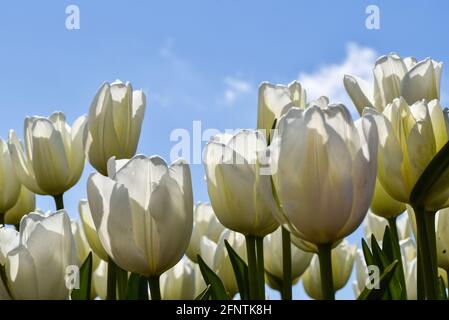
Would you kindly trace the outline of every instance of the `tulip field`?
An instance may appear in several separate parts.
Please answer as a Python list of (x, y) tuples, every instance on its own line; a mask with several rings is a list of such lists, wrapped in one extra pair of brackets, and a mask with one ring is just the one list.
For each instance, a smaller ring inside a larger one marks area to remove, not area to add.
[[(447, 300), (449, 268), (449, 113), (442, 61), (436, 57), (416, 58), (409, 48), (401, 56), (389, 42), (386, 50), (362, 51), (370, 60), (363, 77), (359, 76), (360, 56), (354, 67), (323, 67), (320, 85), (312, 86), (307, 65), (299, 76), (277, 78), (270, 73), (259, 75), (254, 88), (242, 80), (224, 79), (228, 89), (221, 99), (233, 104), (245, 94), (252, 97), (245, 106), (252, 115), (244, 129), (235, 124), (234, 130), (217, 130), (199, 145), (199, 165), (188, 158), (167, 156), (160, 149), (160, 141), (170, 140), (162, 129), (149, 137), (143, 129), (150, 124), (170, 130), (169, 120), (157, 117), (156, 108), (164, 108), (164, 100), (140, 76), (144, 67), (112, 70), (119, 60), (134, 58), (114, 56), (104, 69), (78, 88), (90, 104), (46, 114), (37, 101), (29, 116), (21, 117), (22, 126), (1, 122), (1, 130), (8, 137), (0, 140), (0, 300), (7, 300), (302, 300), (333, 300), (337, 298), (363, 300)], [(89, 12), (83, 20), (83, 4), (67, 7), (66, 36), (87, 37), (94, 24)], [(195, 74), (189, 65), (172, 51), (174, 44), (170, 41), (158, 52), (162, 59), (171, 59), (171, 67), (159, 74), (162, 80), (166, 71), (176, 84), (175, 72)], [(175, 116), (200, 118), (205, 109), (189, 111), (187, 100), (179, 99)], [(365, 32), (374, 32), (377, 26), (369, 7)], [(341, 87), (340, 100), (336, 100), (326, 80)], [(246, 112), (227, 106), (226, 113), (244, 119)], [(137, 37), (149, 31), (142, 26), (126, 36)], [(42, 90), (42, 96), (33, 93), (35, 101), (53, 99)], [(102, 42), (101, 52), (113, 44), (110, 40)], [(221, 102), (207, 98), (208, 109)], [(246, 33), (249, 27), (237, 20), (236, 24)], [(43, 206), (39, 199), (51, 199), (50, 207)], [(192, 312), (186, 303), (180, 310), (185, 314)], [(263, 29), (266, 43), (271, 31)], [(62, 80), (53, 91), (67, 85)], [(337, 70), (331, 81), (326, 74)], [(361, 50), (350, 44), (348, 51)], [(323, 92), (315, 95), (322, 82)], [(198, 195), (198, 187), (208, 196)], [(192, 90), (187, 81), (181, 84)]]

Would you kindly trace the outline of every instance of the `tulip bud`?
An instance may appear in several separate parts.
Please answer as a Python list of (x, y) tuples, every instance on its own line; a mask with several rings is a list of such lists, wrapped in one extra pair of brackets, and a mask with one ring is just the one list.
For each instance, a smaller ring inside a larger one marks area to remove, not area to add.
[(234, 135), (228, 142), (222, 143), (222, 136), (217, 137), (207, 144), (205, 151), (205, 165), (208, 191), (213, 209), (219, 221), (227, 228), (245, 235), (264, 236), (274, 231), (279, 225), (272, 215), (271, 211), (273, 199), (268, 164), (263, 168), (263, 159), (265, 155), (266, 143), (264, 136), (256, 131), (243, 130)]
[(137, 155), (131, 159), (110, 178), (97, 173), (90, 175), (87, 185), (88, 201), (95, 227), (105, 251), (120, 268), (146, 276), (158, 276), (173, 266), (180, 260), (188, 246), (192, 230), (193, 218), (193, 202), (191, 176), (189, 167), (184, 161), (177, 161), (169, 167), (163, 159), (157, 156), (149, 158), (141, 155)]
[(9, 141), (9, 148), (11, 152), (12, 158), (18, 178), (29, 190), (37, 194), (54, 196), (62, 194), (78, 182), (83, 170), (85, 161), (84, 150), (84, 140), (86, 125), (86, 117), (82, 116), (75, 121), (71, 128), (66, 122), (65, 116), (62, 112), (57, 112), (52, 114), (49, 118), (37, 117), (27, 117), (25, 120), (25, 147), (21, 144), (14, 131), (10, 130)]
[[(332, 269), (334, 290), (336, 291), (344, 287), (348, 280), (351, 274), (356, 252), (356, 246), (350, 245), (345, 240), (338, 246), (332, 250)], [(321, 300), (322, 298), (321, 288), (320, 271), (318, 256), (314, 255), (308, 268), (302, 276), (303, 286), (307, 294), (314, 299)]]
[(14, 167), (8, 147), (6, 143), (0, 138), (0, 216), (4, 216), (7, 211), (12, 208), (17, 201), (20, 193), (21, 187), (19, 180), (15, 174)]
[(30, 191), (24, 186), (22, 184), (20, 192), (19, 197), (13, 207), (6, 211), (4, 218), (6, 224), (19, 225), (21, 218), (25, 215), (35, 210), (36, 201), (35, 198), (35, 194)]
[(90, 108), (88, 122), (88, 134), (86, 146), (88, 158), (91, 165), (99, 172), (104, 175), (107, 175), (107, 162), (113, 155), (118, 159), (129, 159), (135, 155), (140, 135), (142, 123), (146, 106), (146, 98), (144, 94), (141, 90), (133, 91), (130, 83), (124, 83), (118, 80), (110, 84), (106, 82), (100, 88), (94, 98)]
[(187, 259), (181, 259), (174, 267), (164, 273), (161, 277), (160, 281), (161, 291), (161, 295), (164, 300), (192, 300), (196, 297), (195, 294), (195, 276), (194, 263)]
[(214, 268), (213, 268), (222, 281), (229, 295), (233, 298), (238, 291), (238, 288), (233, 268), (224, 241), (227, 240), (236, 253), (247, 263), (246, 247), (245, 238), (242, 234), (230, 231), (231, 230), (225, 230), (222, 234), (219, 240), (214, 256), (213, 264)]
[(371, 211), (375, 214), (386, 219), (398, 216), (405, 211), (405, 204), (394, 199), (387, 193), (379, 181), (379, 179), (376, 179), (375, 189), (371, 205)]
[[(278, 228), (276, 231), (268, 235), (264, 239), (264, 262), (265, 270), (269, 275), (282, 281), (283, 277), (283, 264), (282, 241), (282, 229)], [(313, 254), (308, 252), (303, 251), (293, 245), (291, 246), (292, 282), (302, 275), (309, 265), (312, 258)]]
[(190, 241), (189, 246), (187, 249), (186, 254), (192, 261), (197, 262), (197, 255), (200, 254), (200, 242), (202, 237), (205, 236), (212, 240), (212, 241), (217, 242), (222, 232), (225, 228), (221, 225), (217, 218), (216, 218), (211, 205), (203, 203), (199, 203), (195, 206), (194, 213), (194, 219), (192, 235)]
[(436, 232), (437, 254), (438, 266), (444, 270), (449, 271), (449, 207), (441, 210), (437, 213), (436, 220), (437, 231)]
[[(378, 178), (386, 192), (397, 201), (410, 203), (410, 194), (418, 179), (434, 156), (448, 140), (442, 110), (437, 100), (433, 100), (428, 103), (424, 101), (419, 101), (409, 106), (405, 100), (401, 97), (389, 104), (382, 113), (369, 108), (365, 109), (365, 114), (372, 115), (376, 122), (378, 128), (379, 140)], [(436, 192), (434, 196), (427, 197), (426, 208), (430, 210), (442, 208), (448, 200), (444, 193)]]
[(85, 236), (90, 247), (97, 256), (103, 260), (108, 261), (108, 256), (106, 252), (103, 247), (98, 235), (87, 200), (81, 200), (78, 207), (82, 225)]
[(377, 153), (377, 135), (375, 123), (370, 117), (364, 117), (354, 123), (347, 109), (342, 105), (317, 106), (313, 105), (304, 110), (293, 108), (280, 118), (279, 125), (269, 148), (272, 179), (278, 204), (278, 210), (272, 209), (279, 222), (287, 227), (295, 235), (313, 244), (327, 244), (336, 242), (353, 232), (360, 224), (365, 216), (371, 201), (376, 177)]
[(268, 137), (270, 131), (273, 127), (274, 121), (287, 111), (292, 107), (305, 108), (306, 106), (306, 93), (299, 82), (294, 81), (287, 86), (281, 85), (274, 85), (264, 81), (259, 87), (258, 112), (257, 129), (265, 129)]
[(372, 107), (382, 112), (387, 105), (393, 102), (393, 100), (402, 96), (407, 103), (411, 105), (420, 100), (424, 99), (427, 101), (440, 98), (440, 87), (442, 66), (442, 62), (437, 62), (429, 58), (418, 62), (412, 57), (408, 57), (403, 59), (395, 53), (392, 53), (381, 57), (376, 61), (373, 72), (374, 76), (374, 84), (370, 84), (363, 80), (355, 76), (345, 75), (344, 80), (344, 85), (349, 95), (361, 115), (365, 107)]
[(68, 266), (76, 266), (76, 254), (75, 243), (72, 235), (70, 219), (68, 215), (63, 209), (47, 216), (36, 213), (30, 213), (21, 220), (18, 246), (8, 252), (6, 259), (5, 271), (11, 293), (15, 299), (55, 299), (59, 300), (68, 298), (69, 294), (65, 279)]

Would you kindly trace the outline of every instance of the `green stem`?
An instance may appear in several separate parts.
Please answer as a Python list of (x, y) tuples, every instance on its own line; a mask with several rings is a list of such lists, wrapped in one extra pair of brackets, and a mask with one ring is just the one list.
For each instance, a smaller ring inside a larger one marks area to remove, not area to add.
[(396, 222), (396, 216), (388, 219), (389, 224), (391, 232), (391, 236), (393, 255), (394, 259), (398, 260), (398, 266), (395, 272), (396, 276), (399, 276), (400, 283), (402, 288), (401, 297), (402, 300), (407, 300), (407, 293), (405, 277), (404, 273), (402, 257), (397, 227)]
[[(424, 280), (424, 284), (425, 288), (426, 298), (432, 300), (436, 300), (439, 295), (439, 285), (438, 281), (437, 274), (434, 274), (434, 268), (432, 265), (433, 258), (432, 257), (432, 250), (430, 244), (428, 231), (432, 227), (428, 227), (426, 221), (426, 215), (431, 213), (426, 212), (424, 208), (418, 207), (414, 209), (416, 220), (418, 237), (417, 241), (418, 249), (418, 254), (421, 259), (422, 273)], [(434, 225), (433, 228), (434, 231)]]
[(438, 273), (437, 251), (436, 246), (436, 239), (435, 220), (436, 212), (432, 212), (426, 211), (424, 217), (426, 225), (427, 233), (428, 245), (430, 253), (431, 259), (431, 266), (432, 270), (433, 280), (436, 286), (436, 290), (435, 294), (438, 299), (440, 296), (440, 283)]
[(283, 290), (281, 295), (283, 300), (292, 300), (292, 272), (291, 249), (291, 237), (289, 231), (282, 227), (282, 239), (283, 273)]
[(256, 237), (256, 242), (257, 260), (257, 264), (258, 268), (257, 272), (258, 278), (258, 298), (261, 300), (265, 300), (265, 277), (264, 260), (263, 239), (263, 237)]
[(331, 252), (332, 248), (332, 244), (330, 243), (328, 244), (322, 244), (318, 245), (318, 255), (320, 268), (320, 272), (322, 295), (324, 300), (335, 300), (335, 295), (333, 283), (332, 263)]
[(4, 213), (0, 213), (0, 224), (3, 224), (4, 226), (4, 222), (5, 214)]
[(107, 293), (106, 300), (116, 300), (116, 266), (112, 259), (112, 258), (109, 257), (108, 261), (107, 280)]
[(417, 260), (417, 300), (425, 300), (425, 288), (423, 271), (422, 264), (422, 260), (420, 256), (421, 255), (418, 255)]
[(257, 299), (258, 295), (257, 276), (257, 266), (256, 251), (255, 236), (246, 235), (246, 243), (248, 263), (249, 290), (249, 300), (253, 300)]
[(447, 270), (446, 271), (447, 283), (446, 284), (449, 291), (449, 269)]
[(20, 229), (20, 224), (18, 223), (19, 224), (15, 224), (14, 226), (17, 231), (21, 230)]
[(64, 209), (63, 192), (62, 194), (56, 195), (53, 196), (56, 206), (56, 210), (60, 210)]
[(151, 300), (161, 300), (160, 284), (159, 280), (160, 276), (151, 276), (147, 278), (150, 289), (151, 296)]

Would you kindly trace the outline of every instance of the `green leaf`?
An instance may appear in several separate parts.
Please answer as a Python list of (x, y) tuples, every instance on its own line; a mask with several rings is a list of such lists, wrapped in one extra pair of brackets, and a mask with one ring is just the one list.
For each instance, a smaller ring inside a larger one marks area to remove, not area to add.
[(131, 274), (127, 282), (126, 299), (127, 300), (147, 300), (149, 299), (148, 290), (148, 283), (146, 278), (136, 273), (131, 273)]
[(439, 282), (440, 292), (439, 300), (447, 300), (448, 298), (446, 292), (446, 288), (445, 283), (443, 279), (444, 278), (440, 276), (439, 278)]
[(365, 288), (356, 300), (381, 300), (385, 295), (387, 291), (391, 281), (393, 278), (395, 269), (396, 269), (398, 262), (396, 259), (395, 261), (385, 268), (381, 275), (379, 279), (379, 289), (373, 288), (369, 288), (365, 287)]
[(211, 291), (211, 285), (209, 285), (193, 300), (209, 300)]
[(434, 191), (433, 188), (436, 184), (440, 182), (440, 179), (447, 179), (447, 171), (449, 168), (449, 141), (441, 149), (433, 158), (427, 166), (421, 175), (418, 179), (411, 193), (410, 197), (410, 201), (413, 207), (425, 207), (425, 203), (428, 196)]
[(83, 263), (80, 269), (79, 274), (79, 289), (73, 289), (71, 295), (72, 300), (90, 300), (91, 294), (92, 267), (93, 259), (91, 251)]
[(228, 242), (227, 240), (224, 240), (229, 256), (233, 269), (240, 295), (242, 300), (249, 300), (249, 284), (248, 267), (244, 260), (238, 255)]
[(229, 296), (228, 296), (225, 288), (220, 278), (216, 275), (214, 271), (209, 268), (200, 255), (197, 255), (198, 263), (205, 282), (206, 284), (211, 286), (211, 295), (212, 299), (217, 300), (229, 300)]
[[(376, 261), (380, 262), (380, 271), (383, 272), (391, 263), (390, 261), (382, 251), (379, 246), (373, 234), (372, 238), (371, 243), (373, 255), (375, 257)], [(388, 291), (391, 296), (391, 299), (396, 300), (400, 300), (402, 296), (402, 288), (397, 278), (393, 276), (393, 277), (389, 282)]]
[(364, 255), (365, 261), (367, 266), (374, 265), (378, 266), (380, 268), (379, 264), (377, 262), (374, 258), (368, 245), (364, 239), (362, 239), (362, 250)]
[(391, 232), (389, 227), (387, 226), (385, 229), (385, 230), (382, 242), (382, 251), (386, 257), (389, 261), (393, 261), (394, 259), (394, 254), (392, 244)]

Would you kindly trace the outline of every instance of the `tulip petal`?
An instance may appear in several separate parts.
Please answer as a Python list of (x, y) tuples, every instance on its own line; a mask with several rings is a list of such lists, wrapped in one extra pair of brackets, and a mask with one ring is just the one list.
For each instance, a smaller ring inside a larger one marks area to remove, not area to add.
[(418, 63), (410, 69), (410, 71), (405, 74), (401, 84), (401, 96), (411, 105), (417, 101), (424, 99), (428, 102), (434, 99), (439, 99), (439, 88), (440, 84), (436, 77), (434, 66), (432, 60), (428, 58)]
[(374, 94), (372, 88), (368, 87), (371, 86), (364, 80), (355, 76), (345, 75), (344, 78), (344, 84), (345, 88), (357, 110), (358, 110), (359, 114), (363, 114), (363, 109), (367, 107), (374, 107), (374, 102), (372, 101)]

